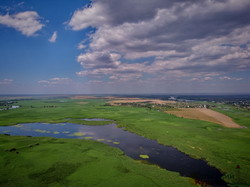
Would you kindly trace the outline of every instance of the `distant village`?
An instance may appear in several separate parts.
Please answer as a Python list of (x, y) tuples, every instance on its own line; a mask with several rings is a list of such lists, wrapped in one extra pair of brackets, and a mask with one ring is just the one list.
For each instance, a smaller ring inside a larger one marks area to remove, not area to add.
[(244, 100), (246, 101), (226, 101), (222, 103), (227, 104), (237, 107), (235, 108), (242, 108), (250, 110), (250, 101)]
[(14, 104), (18, 102), (15, 101), (0, 101), (0, 111), (7, 110), (16, 109), (21, 107), (18, 105), (16, 105)]
[(181, 108), (208, 108), (216, 106), (214, 105), (193, 103), (189, 102), (180, 102), (164, 104), (156, 104), (148, 102), (137, 102), (135, 103), (120, 103), (117, 105), (124, 106), (142, 107), (150, 108), (148, 109), (161, 110), (165, 110)]
[[(218, 104), (227, 104), (235, 107), (241, 109), (246, 109), (250, 110), (250, 101), (248, 100), (241, 101), (237, 100), (233, 101), (234, 100), (226, 101), (221, 101), (223, 102), (217, 101), (208, 101), (210, 102), (202, 101), (198, 101), (184, 100), (176, 99), (175, 97), (171, 97), (167, 99), (170, 101), (177, 101), (173, 103), (166, 103), (162, 104), (149, 102), (127, 102), (116, 103), (116, 105), (125, 106), (141, 107), (145, 107), (151, 109), (164, 111), (167, 110), (182, 108), (214, 108), (218, 107)], [(108, 105), (110, 104), (105, 104)]]

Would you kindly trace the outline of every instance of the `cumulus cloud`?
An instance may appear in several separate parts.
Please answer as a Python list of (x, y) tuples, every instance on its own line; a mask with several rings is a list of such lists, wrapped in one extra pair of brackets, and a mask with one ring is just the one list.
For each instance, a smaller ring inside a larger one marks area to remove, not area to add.
[(8, 85), (12, 83), (14, 81), (11, 79), (3, 79), (1, 80), (0, 81), (0, 85)]
[(37, 82), (40, 84), (41, 84), (46, 87), (52, 87), (60, 85), (63, 85), (70, 84), (72, 80), (68, 78), (66, 78), (54, 77), (56, 78), (52, 78), (47, 80), (41, 80)]
[(243, 79), (244, 78), (239, 78), (226, 76), (220, 77), (221, 80), (234, 80), (239, 81)]
[(78, 72), (77, 71), (77, 75), (82, 76), (89, 76), (99, 78), (103, 76), (105, 76), (111, 80), (130, 80), (142, 77), (143, 72), (140, 70), (145, 69), (145, 63), (137, 63), (129, 64), (123, 63), (120, 61), (121, 55), (117, 53), (105, 52), (93, 52), (89, 53), (85, 53), (78, 56), (78, 61), (85, 69), (84, 71)]
[(49, 42), (53, 43), (56, 42), (57, 38), (57, 31), (54, 31), (51, 37), (49, 38)]
[(113, 68), (117, 67), (120, 63), (121, 62), (117, 61), (120, 57), (120, 55), (116, 53), (104, 52), (93, 52), (91, 53), (85, 53), (78, 56), (78, 63), (79, 61), (81, 65), (87, 68), (92, 68), (90, 69), (97, 68)]
[(86, 7), (80, 10), (75, 11), (75, 12), (73, 16), (69, 22), (69, 26), (71, 26), (73, 30), (80, 30), (86, 28), (90, 26), (95, 27), (101, 26), (101, 24), (107, 22), (108, 20), (108, 15), (105, 15), (105, 5), (100, 3), (97, 3), (90, 7)]
[(29, 36), (33, 36), (40, 30), (44, 27), (44, 23), (43, 25), (40, 21), (40, 17), (37, 12), (33, 11), (24, 11), (26, 12), (21, 12), (16, 14), (10, 15), (9, 13), (5, 15), (0, 15), (0, 24), (2, 24), (15, 29), (18, 31), (19, 31), (24, 35)]
[(79, 50), (83, 49), (87, 47), (88, 46), (84, 45), (84, 42), (80, 42), (77, 47)]
[(88, 48), (88, 52), (78, 55), (78, 61), (84, 69), (83, 71), (76, 73), (80, 76), (91, 76), (95, 77), (106, 76), (112, 81), (119, 80), (124, 80), (154, 78), (162, 79), (163, 77), (167, 80), (178, 77), (185, 79), (189, 78), (194, 81), (200, 79), (207, 80), (212, 80), (216, 77), (223, 76), (228, 73), (238, 71), (246, 71), (250, 70), (250, 16), (249, 12), (250, 6), (250, 0), (222, 0), (218, 1), (206, 0), (202, 1), (186, 0), (168, 1), (170, 0), (145, 0), (117, 2), (116, 0), (94, 0), (92, 5), (75, 11), (68, 24), (73, 30), (79, 30), (93, 27), (97, 29), (90, 37), (90, 44), (83, 47)]

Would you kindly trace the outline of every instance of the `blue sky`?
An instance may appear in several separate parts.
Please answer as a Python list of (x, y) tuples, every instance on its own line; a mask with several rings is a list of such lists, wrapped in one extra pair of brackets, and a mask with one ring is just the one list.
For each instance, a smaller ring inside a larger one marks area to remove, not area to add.
[(139, 0), (135, 1), (131, 0), (124, 1), (116, 0), (100, 0), (92, 1), (76, 0), (72, 1), (64, 0), (41, 1), (37, 0), (0, 0), (0, 94), (63, 94), (67, 93), (80, 94), (97, 94), (108, 93), (113, 94), (118, 93), (122, 94), (133, 93), (250, 93), (250, 17), (249, 13), (250, 5), (250, 0), (205, 0), (201, 1), (187, 0), (172, 1), (168, 0)]

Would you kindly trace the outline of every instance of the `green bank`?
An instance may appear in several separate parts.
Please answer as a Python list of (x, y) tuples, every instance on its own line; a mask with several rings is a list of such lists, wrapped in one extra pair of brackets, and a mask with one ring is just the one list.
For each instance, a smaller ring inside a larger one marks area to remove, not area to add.
[(120, 150), (111, 147), (98, 142), (85, 140), (69, 139), (57, 139), (42, 137), (12, 137), (1, 135), (0, 140), (1, 144), (0, 155), (1, 170), (0, 171), (0, 186), (86, 186), (165, 186), (165, 184), (170, 184), (173, 186), (192, 186), (190, 179), (181, 177), (176, 173), (170, 172), (152, 165), (143, 164), (128, 157), (124, 156)]

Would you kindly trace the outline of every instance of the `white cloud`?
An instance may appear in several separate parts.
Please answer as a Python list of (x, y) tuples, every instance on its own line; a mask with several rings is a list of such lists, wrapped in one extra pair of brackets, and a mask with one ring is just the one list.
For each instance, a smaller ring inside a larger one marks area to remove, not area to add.
[(210, 77), (204, 77), (204, 80), (207, 81), (212, 80), (212, 78)]
[(57, 38), (57, 31), (54, 31), (51, 37), (49, 38), (49, 42), (53, 43), (56, 42)]
[(88, 53), (84, 53), (78, 56), (77, 60), (80, 64), (86, 68), (90, 69), (91, 68), (113, 68), (117, 67), (120, 63), (118, 60), (120, 57), (120, 55), (116, 53), (111, 53), (103, 51), (104, 52), (96, 52)]
[(72, 81), (72, 80), (68, 78), (64, 78), (56, 77), (54, 78), (53, 78), (46, 80), (41, 80), (37, 82), (40, 84), (41, 84), (46, 87), (52, 87), (57, 86), (70, 84)]
[(12, 83), (14, 81), (11, 79), (2, 79), (4, 80), (0, 80), (0, 85), (8, 85)]
[(24, 11), (26, 12), (22, 12), (15, 14), (12, 15), (8, 14), (4, 15), (0, 15), (0, 24), (2, 24), (15, 29), (18, 31), (19, 31), (24, 35), (29, 36), (33, 36), (37, 33), (36, 32), (42, 29), (44, 25), (40, 22), (40, 17), (37, 12), (33, 11)]
[(86, 28), (90, 26), (97, 27), (102, 25), (100, 24), (106, 23), (108, 20), (108, 15), (105, 15), (105, 9), (102, 4), (96, 3), (92, 5), (94, 6), (88, 8), (86, 7), (80, 10), (75, 11), (75, 12), (68, 24), (74, 30), (80, 30)]
[(124, 57), (127, 59), (136, 59), (150, 57), (158, 57), (156, 58), (161, 59), (165, 57), (174, 56), (180, 56), (184, 55), (183, 53), (175, 51), (176, 50), (158, 50), (152, 51), (154, 50), (149, 50), (147, 51), (136, 51), (138, 52), (134, 51), (133, 53), (133, 51), (129, 53), (126, 53)]
[(238, 81), (243, 80), (243, 78), (239, 78), (226, 76), (220, 77), (221, 80), (234, 80)]
[(107, 78), (111, 81), (132, 80), (165, 80), (170, 81), (177, 80), (191, 80), (195, 81), (199, 80), (210, 82), (224, 76), (228, 73), (236, 71), (250, 71), (250, 25), (248, 20), (249, 16), (250, 1), (246, 0), (230, 0), (216, 1), (206, 0), (202, 1), (182, 0), (175, 1), (159, 0), (129, 0), (117, 3), (117, 0), (94, 0), (91, 7), (85, 7), (75, 12), (68, 24), (74, 30), (78, 30), (85, 29), (89, 27), (95, 27), (96, 31), (90, 36), (90, 45), (78, 45), (79, 49), (86, 49), (87, 53), (83, 53), (78, 56), (78, 61), (84, 69), (76, 74), (80, 76), (88, 76), (99, 79), (103, 77)]
[(77, 48), (80, 50), (86, 48), (86, 45), (82, 44), (84, 43), (79, 43)]

